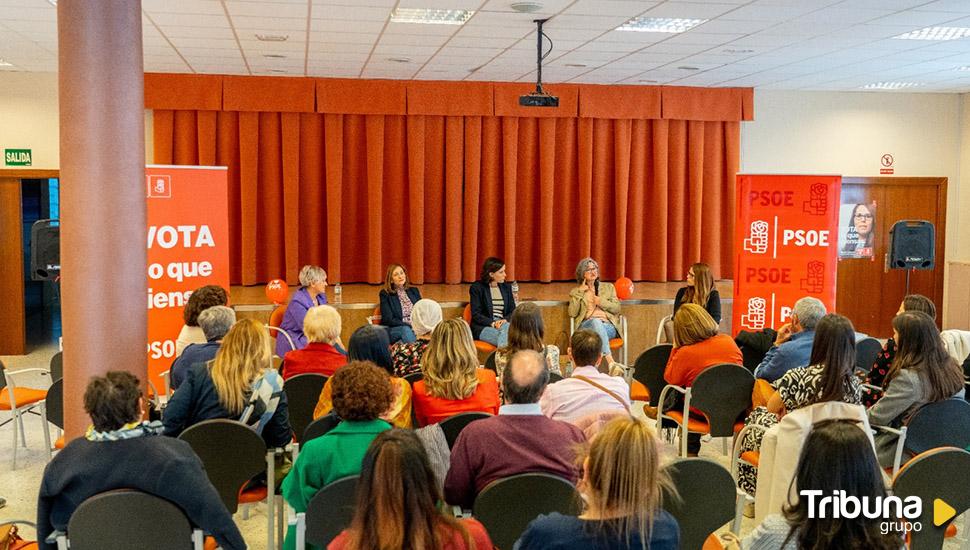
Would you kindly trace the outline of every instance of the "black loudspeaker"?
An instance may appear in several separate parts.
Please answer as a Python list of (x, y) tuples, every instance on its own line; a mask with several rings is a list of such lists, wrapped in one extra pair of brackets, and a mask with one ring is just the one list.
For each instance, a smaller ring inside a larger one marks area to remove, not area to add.
[(60, 275), (59, 224), (59, 220), (38, 220), (31, 226), (30, 257), (31, 280), (35, 281), (54, 280)]
[(896, 269), (933, 269), (935, 262), (935, 229), (933, 224), (924, 220), (900, 220), (894, 224), (890, 233), (890, 267)]

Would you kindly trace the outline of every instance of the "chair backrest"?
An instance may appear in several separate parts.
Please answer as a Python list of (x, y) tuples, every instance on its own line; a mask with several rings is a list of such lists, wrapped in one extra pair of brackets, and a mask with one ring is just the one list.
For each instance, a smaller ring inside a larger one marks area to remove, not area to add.
[(124, 490), (99, 494), (91, 497), (80, 504), (71, 516), (67, 528), (67, 534), (71, 550), (129, 550), (133, 548), (187, 550), (193, 548), (191, 524), (180, 508), (168, 501), (152, 495), (136, 491)]
[(378, 304), (373, 311), (371, 316), (368, 317), (368, 323), (374, 325), (382, 325), (382, 318), (381, 309)]
[(563, 380), (563, 376), (560, 373), (551, 371), (549, 373), (549, 381), (548, 383), (550, 384)]
[[(909, 461), (898, 473), (893, 482), (892, 491), (894, 495), (904, 500), (912, 495), (922, 499), (922, 513), (920, 518), (911, 520), (920, 522), (923, 526), (920, 531), (910, 531), (909, 550), (935, 550), (943, 548), (944, 536), (947, 528), (954, 519), (970, 508), (970, 485), (965, 480), (970, 467), (970, 453), (963, 449), (949, 448), (940, 448), (923, 453)], [(938, 527), (934, 524), (935, 499), (940, 499), (955, 510), (955, 516)]]
[(63, 379), (58, 378), (54, 381), (48, 389), (45, 403), (47, 419), (50, 423), (63, 430), (64, 426), (63, 383)]
[(675, 494), (666, 487), (663, 492), (662, 506), (678, 521), (680, 528), (680, 548), (684, 550), (702, 550), (705, 541), (711, 534), (733, 518), (736, 492), (733, 479), (727, 469), (712, 460), (701, 458), (683, 458), (675, 461), (666, 466), (664, 470), (670, 478)]
[(644, 351), (635, 361), (633, 378), (643, 384), (649, 390), (650, 405), (656, 407), (662, 390), (666, 384), (664, 373), (673, 345), (668, 343), (656, 345)]
[(470, 325), (471, 323), (471, 308), (470, 304), (467, 304), (463, 310), (462, 315), (463, 320), (468, 324)]
[(5, 366), (2, 360), (0, 360), (0, 390), (4, 390), (7, 386), (5, 370)]
[(327, 414), (310, 422), (306, 427), (302, 433), (302, 437), (299, 441), (302, 446), (315, 438), (323, 436), (334, 428), (340, 423), (340, 419), (335, 414)]
[(420, 371), (418, 372), (411, 373), (403, 377), (412, 387), (418, 381), (423, 380), (423, 372)]
[(324, 548), (342, 531), (349, 526), (354, 516), (356, 500), (356, 492), (359, 479), (358, 474), (339, 479), (323, 487), (308, 503), (306, 511), (306, 542), (317, 547)]
[(51, 380), (57, 380), (63, 377), (63, 352), (59, 351), (50, 358), (49, 369)]
[(194, 425), (182, 432), (179, 438), (189, 443), (202, 462), (209, 479), (218, 492), (229, 513), (235, 513), (238, 507), (238, 496), (241, 489), (249, 480), (266, 470), (266, 446), (262, 438), (251, 428), (237, 421), (224, 419), (213, 419), (204, 421)]
[(491, 482), (478, 494), (473, 506), (473, 516), (484, 525), (494, 545), (501, 550), (510, 550), (532, 520), (540, 515), (555, 512), (574, 516), (581, 513), (581, 500), (574, 486), (567, 480), (550, 474), (540, 473), (525, 473)]
[(908, 422), (905, 443), (905, 449), (914, 455), (940, 447), (956, 447), (962, 449), (970, 448), (970, 403), (963, 399), (952, 398), (923, 406), (912, 415)]
[(486, 418), (491, 417), (491, 414), (483, 412), (463, 412), (445, 419), (440, 422), (440, 426), (445, 436), (449, 449), (452, 448), (459, 434), (466, 426), (472, 422)]
[(741, 415), (751, 407), (751, 398), (754, 382), (752, 373), (740, 365), (728, 364), (720, 364), (708, 368), (699, 374), (694, 381), (691, 388), (691, 405), (705, 413), (710, 425), (710, 432), (713, 437), (723, 437), (732, 436), (734, 425)]
[[(274, 327), (280, 327), (287, 308), (287, 305), (280, 305), (275, 308), (272, 312), (269, 319), (268, 325)], [(275, 331), (270, 331), (271, 337), (275, 340), (276, 336)]]
[(301, 437), (307, 427), (313, 420), (313, 413), (323, 388), (329, 377), (316, 373), (304, 373), (289, 378), (284, 382), (283, 390), (287, 398), (290, 424), (296, 437)]
[(496, 351), (491, 351), (486, 358), (484, 365), (484, 368), (492, 371), (497, 373), (497, 370), (495, 357)]
[(856, 344), (856, 357), (855, 370), (859, 371), (870, 372), (874, 364), (877, 357), (882, 350), (882, 345), (877, 339), (869, 337), (863, 339)]

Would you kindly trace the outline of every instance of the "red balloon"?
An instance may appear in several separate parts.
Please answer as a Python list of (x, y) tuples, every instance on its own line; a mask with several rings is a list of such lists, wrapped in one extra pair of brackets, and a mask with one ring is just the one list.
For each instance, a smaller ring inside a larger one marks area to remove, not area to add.
[(274, 279), (267, 283), (265, 289), (265, 293), (268, 299), (275, 304), (280, 304), (285, 303), (288, 299), (289, 293), (288, 288), (288, 284), (284, 281), (280, 279)]
[(617, 296), (620, 300), (626, 300), (632, 297), (634, 289), (634, 285), (631, 279), (627, 277), (620, 277), (615, 284)]

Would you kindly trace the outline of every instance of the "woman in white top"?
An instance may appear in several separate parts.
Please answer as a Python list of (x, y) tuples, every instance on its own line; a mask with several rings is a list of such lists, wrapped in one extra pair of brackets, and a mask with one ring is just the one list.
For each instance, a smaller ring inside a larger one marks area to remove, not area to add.
[(176, 357), (180, 356), (183, 350), (190, 344), (204, 344), (208, 341), (198, 323), (198, 316), (204, 310), (214, 306), (226, 306), (228, 302), (228, 293), (222, 287), (215, 285), (206, 285), (192, 292), (183, 310), (184, 324), (176, 340)]

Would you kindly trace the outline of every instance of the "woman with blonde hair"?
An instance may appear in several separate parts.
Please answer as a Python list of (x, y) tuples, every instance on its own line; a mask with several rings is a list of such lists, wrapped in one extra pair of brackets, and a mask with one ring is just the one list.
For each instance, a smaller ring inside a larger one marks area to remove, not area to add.
[(581, 260), (577, 265), (575, 274), (578, 286), (571, 290), (569, 297), (568, 314), (575, 321), (576, 329), (591, 329), (601, 337), (602, 353), (611, 364), (612, 358), (609, 344), (610, 339), (619, 337), (618, 327), (619, 327), (620, 302), (613, 284), (600, 281), (600, 276), (598, 262), (588, 257)]
[(497, 379), (494, 372), (480, 368), (470, 329), (462, 319), (450, 319), (441, 322), (434, 330), (422, 360), (422, 371), (425, 377), (413, 385), (413, 400), (416, 419), (419, 425), (433, 424), (459, 413), (477, 411), (498, 414), (499, 403)]
[(583, 462), (583, 475), (577, 487), (584, 498), (584, 512), (578, 517), (566, 516), (556, 513), (541, 516), (532, 521), (515, 545), (518, 550), (561, 548), (607, 549), (618, 548), (663, 550), (679, 548), (679, 527), (675, 519), (661, 507), (661, 488), (667, 481), (660, 468), (660, 443), (653, 430), (642, 420), (624, 415), (608, 422), (591, 441), (588, 453)]
[(384, 284), (379, 293), (380, 310), (381, 318), (380, 325), (387, 327), (390, 342), (394, 343), (399, 341), (407, 343), (415, 341), (416, 335), (412, 327), (412, 308), (422, 298), (418, 289), (411, 285), (405, 269), (403, 265), (394, 263), (388, 266), (385, 278)]
[(288, 379), (299, 374), (314, 373), (331, 376), (341, 367), (347, 363), (347, 356), (339, 349), (339, 339), (342, 328), (342, 320), (338, 311), (330, 305), (311, 307), (305, 314), (303, 322), (303, 331), (307, 340), (306, 346), (301, 349), (288, 352), (284, 357), (283, 364), (281, 370), (284, 380)]
[(222, 345), (214, 360), (206, 364), (200, 363), (191, 366), (183, 383), (173, 395), (163, 413), (163, 422), (166, 435), (177, 436), (185, 429), (201, 421), (218, 418), (235, 419), (252, 426), (270, 447), (284, 447), (291, 439), (286, 396), (282, 391), (283, 378), (272, 368), (270, 339), (263, 325), (254, 319), (243, 319), (234, 324), (223, 340)]
[(544, 326), (540, 308), (532, 302), (524, 302), (516, 307), (511, 318), (507, 346), (496, 350), (495, 357), (496, 375), (500, 380), (508, 361), (517, 351), (526, 350), (534, 350), (542, 355), (548, 370), (561, 374), (560, 360), (560, 351), (557, 345), (544, 345)]
[(687, 285), (678, 290), (674, 302), (674, 315), (684, 303), (691, 303), (699, 305), (705, 309), (718, 325), (721, 320), (721, 306), (719, 294), (715, 287), (714, 277), (709, 266), (705, 263), (695, 263), (689, 269), (687, 275)]

